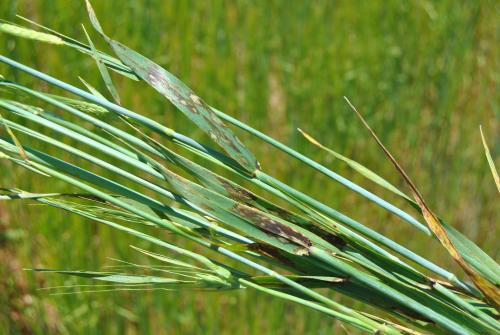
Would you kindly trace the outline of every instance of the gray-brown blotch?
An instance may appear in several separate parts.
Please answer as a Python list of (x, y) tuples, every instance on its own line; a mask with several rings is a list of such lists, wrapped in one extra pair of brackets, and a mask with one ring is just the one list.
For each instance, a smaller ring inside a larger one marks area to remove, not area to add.
[(286, 225), (276, 220), (253, 208), (240, 204), (239, 204), (234, 207), (234, 211), (241, 216), (253, 223), (260, 228), (275, 235), (279, 236), (285, 239), (290, 242), (297, 244), (306, 248), (310, 248), (312, 246), (312, 242), (305, 236), (301, 233)]

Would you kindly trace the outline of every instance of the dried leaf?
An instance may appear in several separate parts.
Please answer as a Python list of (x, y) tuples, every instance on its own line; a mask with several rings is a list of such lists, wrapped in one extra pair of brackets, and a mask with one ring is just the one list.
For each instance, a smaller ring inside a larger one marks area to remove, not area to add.
[(464, 249), (458, 250), (456, 246), (449, 237), (447, 231), (438, 218), (428, 207), (419, 191), (413, 182), (381, 141), (362, 116), (345, 96), (346, 101), (360, 119), (364, 125), (392, 163), (403, 178), (410, 189), (412, 195), (422, 212), (423, 216), (429, 227), (440, 242), (455, 260), (469, 276), (480, 291), (485, 295), (486, 299), (499, 308), (500, 306), (500, 291), (496, 285), (488, 280), (469, 264), (463, 256), (467, 251)]

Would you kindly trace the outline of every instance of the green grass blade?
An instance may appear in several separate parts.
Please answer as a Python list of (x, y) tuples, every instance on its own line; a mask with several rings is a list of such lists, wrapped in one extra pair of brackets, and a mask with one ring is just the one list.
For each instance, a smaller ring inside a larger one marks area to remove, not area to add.
[(119, 95), (113, 83), (107, 68), (104, 64), (99, 53), (95, 47), (93, 43), (84, 26), (82, 24), (82, 27), (87, 38), (93, 57), (95, 60), (99, 71), (108, 90), (117, 104), (121, 104)]
[(298, 131), (311, 143), (324, 150), (334, 157), (342, 161), (354, 170), (373, 182), (394, 193), (404, 198), (413, 202), (407, 195), (402, 192), (397, 188), (386, 180), (371, 170), (367, 168), (359, 163), (344, 156), (323, 145), (309, 134), (299, 128)]
[[(421, 194), (413, 182), (393, 156), (380, 140), (362, 116), (347, 98), (345, 98), (350, 107), (358, 117), (387, 157), (389, 159), (410, 189), (412, 195), (422, 212), (422, 214), (435, 236), (452, 257), (456, 261), (472, 280), (475, 285), (484, 295), (489, 302), (493, 304), (496, 308), (500, 308), (500, 290), (496, 282), (488, 281), (488, 277), (477, 271), (466, 259), (472, 259), (477, 255), (468, 254), (472, 249), (464, 248), (463, 240), (466, 238), (462, 237), (461, 249), (457, 249), (457, 247), (454, 243), (443, 223), (430, 209), (423, 198)], [(471, 241), (467, 241), (467, 247), (473, 244)]]

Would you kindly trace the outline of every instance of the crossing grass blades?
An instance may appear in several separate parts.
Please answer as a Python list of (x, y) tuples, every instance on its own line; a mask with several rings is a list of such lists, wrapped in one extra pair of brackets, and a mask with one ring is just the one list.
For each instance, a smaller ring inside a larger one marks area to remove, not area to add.
[[(0, 33), (74, 49), (93, 58), (109, 92), (101, 93), (82, 79), (83, 90), (0, 54), (1, 62), (68, 93), (63, 96), (39, 91), (2, 77), (0, 83), (1, 130), (0, 135), (0, 157), (45, 178), (57, 179), (77, 189), (79, 193), (55, 193), (49, 189), (36, 193), (15, 188), (1, 188), (0, 200), (21, 200), (41, 203), (116, 229), (118, 234), (129, 234), (165, 250), (162, 254), (134, 247), (135, 251), (162, 265), (143, 265), (128, 263), (109, 272), (39, 269), (35, 271), (83, 277), (94, 281), (97, 290), (105, 284), (106, 289), (155, 290), (189, 289), (196, 290), (254, 290), (310, 308), (368, 333), (390, 334), (497, 334), (500, 330), (498, 318), (500, 269), (497, 263), (472, 242), (432, 212), (415, 185), (351, 103), (347, 101), (367, 129), (367, 136), (372, 136), (408, 186), (409, 195), (364, 166), (327, 148), (306, 132), (301, 131), (305, 138), (368, 179), (409, 202), (416, 210), (410, 214), (285, 145), (212, 107), (175, 76), (144, 56), (105, 34), (91, 6), (87, 3), (91, 24), (109, 45), (115, 56), (97, 50), (88, 33), (86, 42), (81, 42), (26, 19), (35, 29), (4, 21), (0, 22)], [(431, 239), (437, 239), (469, 277), (463, 281), (452, 273), (348, 216), (266, 173), (251, 150), (238, 139), (229, 126), (239, 128), (284, 152), (290, 160), (296, 159), (386, 210)], [(144, 81), (170, 102), (209, 137), (211, 144), (201, 143), (158, 122), (122, 106), (119, 94), (111, 79), (110, 69), (127, 80)], [(375, 307), (376, 315), (341, 304), (330, 298), (330, 290)], [(78, 164), (25, 145), (26, 142), (53, 146), (65, 157), (74, 157)], [(175, 244), (183, 239), (203, 248), (206, 252), (195, 251)], [(144, 225), (157, 227), (170, 233), (149, 235), (143, 232)], [(497, 184), (498, 177), (483, 135), (486, 155)], [(91, 171), (95, 167), (107, 172), (105, 176)], [(280, 206), (270, 201), (270, 196), (286, 206)], [(226, 169), (224, 176), (214, 173)]]

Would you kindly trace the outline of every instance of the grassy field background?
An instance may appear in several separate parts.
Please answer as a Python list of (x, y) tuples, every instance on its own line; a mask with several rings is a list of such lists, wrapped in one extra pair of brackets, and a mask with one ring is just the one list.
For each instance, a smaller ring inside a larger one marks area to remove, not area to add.
[[(256, 127), (377, 193), (384, 193), (307, 143), (296, 130), (297, 126), (315, 135), (321, 142), (377, 171), (397, 185), (403, 185), (391, 166), (343, 101), (344, 94), (351, 99), (412, 176), (434, 210), (484, 248), (493, 258), (498, 258), (498, 195), (485, 160), (478, 129), (482, 123), (494, 157), (499, 155), (499, 4), (494, 1), (221, 1), (106, 0), (92, 2), (105, 29), (112, 36), (148, 56), (181, 78), (210, 104)], [(111, 230), (55, 210), (18, 202), (0, 202), (0, 334), (340, 334), (345, 331), (331, 319), (253, 292), (224, 293), (184, 292), (118, 292), (52, 296), (39, 288), (85, 282), (58, 276), (32, 274), (21, 269), (35, 267), (85, 269), (102, 269), (116, 258), (141, 263), (144, 259), (128, 247), (139, 242)], [(243, 133), (238, 133), (254, 152), (268, 172), (344, 212), (448, 268), (457, 269), (438, 243), (431, 243), (406, 224), (336, 184)], [(78, 86), (78, 75), (104, 90), (96, 66), (90, 58), (67, 49), (33, 43), (0, 35), (0, 52)], [(82, 23), (90, 28), (82, 0), (5, 0), (0, 2), (0, 18), (13, 20), (17, 13), (83, 41)], [(209, 142), (195, 126), (146, 85), (115, 77), (124, 105), (202, 141)], [(64, 185), (31, 174), (0, 161), (0, 187), (19, 186), (31, 191), (65, 190)], [(0, 65), (0, 74), (44, 90), (52, 89), (40, 82)]]

